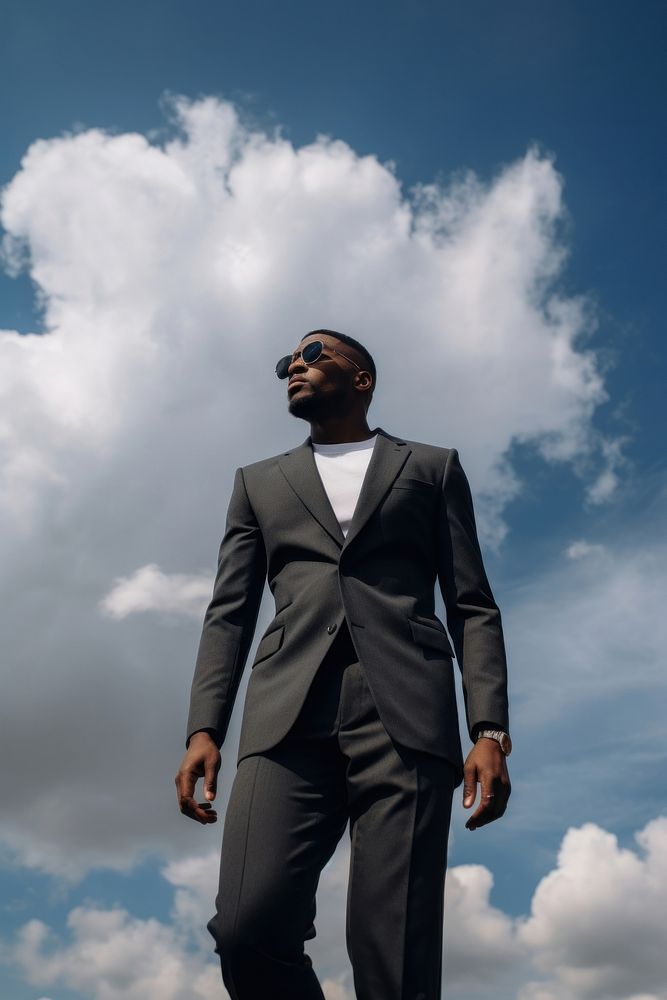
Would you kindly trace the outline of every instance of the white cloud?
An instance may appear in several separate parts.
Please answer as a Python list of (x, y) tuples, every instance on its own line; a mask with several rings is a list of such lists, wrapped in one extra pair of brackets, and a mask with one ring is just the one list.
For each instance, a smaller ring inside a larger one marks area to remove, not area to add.
[[(191, 847), (193, 832), (177, 811), (171, 779), (182, 751), (187, 699), (198, 637), (197, 609), (205, 603), (205, 566), (213, 577), (234, 468), (304, 440), (308, 425), (293, 422), (272, 364), (309, 329), (322, 325), (347, 331), (366, 343), (378, 362), (379, 380), (371, 416), (390, 432), (458, 448), (474, 489), (481, 533), (489, 546), (503, 540), (505, 506), (522, 488), (506, 456), (512, 443), (532, 444), (547, 461), (564, 462), (587, 483), (618, 454), (591, 423), (606, 394), (595, 353), (584, 345), (596, 325), (587, 301), (555, 290), (566, 256), (558, 230), (563, 214), (562, 181), (550, 159), (531, 150), (484, 185), (472, 175), (448, 187), (424, 186), (408, 201), (392, 169), (326, 136), (305, 147), (246, 129), (230, 104), (209, 98), (174, 102), (175, 136), (160, 145), (139, 134), (110, 135), (97, 129), (33, 143), (3, 195), (2, 218), (13, 260), (26, 259), (44, 305), (45, 336), (0, 333), (0, 500), (6, 529), (0, 541), (3, 582), (3, 662), (11, 677), (0, 707), (0, 739), (6, 754), (21, 746), (25, 781), (3, 772), (0, 793), (13, 806), (0, 821), (0, 835), (25, 864), (74, 878), (93, 865), (126, 868), (149, 851), (174, 857)], [(630, 584), (637, 599), (643, 595), (639, 563)]]
[(587, 490), (587, 499), (591, 505), (601, 505), (617, 494), (620, 483), (620, 478), (617, 470), (627, 466), (628, 462), (622, 450), (623, 445), (629, 441), (629, 437), (623, 436), (615, 439), (611, 439), (601, 442), (601, 448), (605, 463), (603, 468), (597, 477), (590, 485)]
[(202, 855), (189, 856), (169, 862), (162, 871), (164, 877), (175, 889), (172, 913), (175, 923), (202, 947), (209, 947), (212, 940), (206, 928), (206, 924), (214, 913), (214, 900), (218, 879), (221, 852), (217, 849)]
[[(556, 231), (562, 214), (561, 181), (550, 160), (531, 151), (485, 186), (472, 176), (446, 190), (425, 184), (413, 205), (402, 199), (398, 179), (372, 156), (359, 157), (346, 144), (323, 137), (303, 148), (244, 129), (231, 105), (210, 98), (197, 102), (175, 101), (174, 114), (183, 134), (160, 147), (135, 134), (109, 136), (98, 129), (34, 143), (4, 194), (2, 220), (15, 247), (28, 246), (32, 275), (44, 295), (47, 337), (20, 337), (7, 331), (1, 341), (6, 360), (3, 393), (11, 404), (5, 444), (10, 457), (30, 443), (47, 467), (30, 475), (10, 466), (5, 478), (5, 498), (14, 505), (38, 488), (47, 471), (62, 475), (62, 453), (118, 441), (164, 463), (170, 433), (182, 419), (190, 436), (198, 426), (202, 444), (232, 437), (223, 418), (241, 406), (248, 363), (289, 346), (299, 331), (326, 317), (366, 339), (378, 355), (387, 414), (403, 396), (405, 381), (420, 386), (403, 418), (433, 435), (455, 433), (481, 488), (516, 490), (510, 470), (498, 467), (511, 440), (534, 441), (546, 457), (565, 460), (614, 445), (598, 438), (589, 421), (596, 406), (607, 399), (594, 354), (578, 344), (595, 326), (584, 299), (564, 298), (552, 289), (565, 257)], [(159, 454), (146, 451), (159, 428), (162, 432)], [(432, 402), (438, 392), (440, 425), (433, 423)], [(407, 329), (415, 352), (400, 349)], [(268, 416), (276, 404), (268, 401), (258, 410)], [(280, 424), (268, 440), (283, 440)], [(272, 367), (267, 361), (264, 375), (269, 386)], [(252, 379), (261, 392), (261, 368)], [(183, 477), (181, 465), (171, 468), (172, 476)]]
[(154, 611), (167, 615), (184, 615), (201, 621), (212, 590), (213, 579), (211, 575), (165, 574), (153, 563), (137, 569), (131, 576), (118, 578), (109, 592), (100, 602), (100, 608), (112, 618), (122, 619), (133, 613)]
[(459, 865), (451, 868), (446, 875), (444, 930), (444, 973), (448, 989), (479, 987), (484, 988), (493, 981), (500, 985), (508, 972), (512, 972), (522, 956), (522, 949), (515, 936), (513, 920), (490, 903), (490, 895), (493, 884), (493, 874), (483, 865)]
[(592, 823), (567, 831), (559, 851), (557, 867), (542, 879), (534, 894), (530, 916), (519, 930), (519, 937), (532, 951), (537, 966), (553, 978), (552, 994), (560, 1000), (578, 1000), (635, 997), (643, 993), (664, 997), (667, 975), (664, 938), (664, 903), (667, 896), (667, 817), (660, 817), (647, 824), (635, 837), (645, 857), (620, 847), (616, 837)]
[[(205, 926), (213, 912), (219, 865), (218, 850), (203, 855), (186, 857), (169, 863), (163, 870), (163, 876), (175, 889), (170, 923), (152, 919), (138, 919), (121, 907), (108, 909), (87, 905), (79, 906), (70, 911), (66, 922), (67, 941), (60, 940), (43, 921), (31, 920), (22, 926), (14, 943), (3, 948), (4, 960), (19, 968), (27, 983), (37, 986), (64, 986), (97, 1000), (217, 1000), (228, 995), (222, 983), (219, 962), (213, 951), (213, 941)], [(353, 992), (348, 991), (349, 970), (344, 970), (336, 976), (321, 979), (326, 1000), (352, 1000)]]
[(71, 943), (57, 947), (47, 926), (38, 920), (31, 921), (22, 928), (14, 952), (14, 959), (31, 985), (63, 986), (99, 1000), (219, 1000), (221, 993), (220, 968), (197, 954), (189, 952), (180, 944), (176, 930), (153, 919), (143, 920), (135, 918), (123, 909), (104, 910), (81, 906), (72, 910), (66, 920)]
[(571, 543), (566, 550), (566, 555), (571, 559), (591, 558), (604, 555), (605, 551), (605, 546), (590, 543), (583, 539), (581, 539)]
[[(510, 917), (489, 902), (494, 878), (484, 865), (455, 865), (446, 873), (443, 987), (451, 1000), (471, 1000), (488, 996), (490, 987), (501, 1000), (666, 1000), (663, 913), (667, 882), (667, 817), (657, 817), (636, 834), (639, 852), (620, 847), (615, 836), (592, 822), (566, 831), (555, 866), (536, 886), (529, 916)], [(218, 861), (217, 851), (172, 862), (162, 873), (176, 891), (171, 923), (133, 917), (127, 910), (77, 906), (67, 919), (67, 941), (59, 940), (42, 921), (31, 920), (22, 927), (14, 943), (5, 947), (5, 960), (14, 963), (31, 985), (47, 987), (65, 986), (98, 1000), (179, 1000), (220, 997), (223, 992), (218, 963), (209, 961), (213, 943), (204, 927), (212, 912)], [(348, 844), (342, 844), (325, 870), (318, 894), (317, 934), (307, 948), (328, 1000), (349, 1000), (354, 994), (344, 943), (345, 879), (341, 877), (349, 865)]]

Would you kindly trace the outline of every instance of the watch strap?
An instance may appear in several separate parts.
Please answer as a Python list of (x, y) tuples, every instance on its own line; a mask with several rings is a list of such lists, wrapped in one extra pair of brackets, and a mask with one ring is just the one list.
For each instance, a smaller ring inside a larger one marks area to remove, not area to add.
[(505, 730), (498, 728), (481, 728), (475, 732), (475, 743), (482, 737), (492, 738), (498, 742), (506, 756), (511, 752), (511, 741), (509, 735)]

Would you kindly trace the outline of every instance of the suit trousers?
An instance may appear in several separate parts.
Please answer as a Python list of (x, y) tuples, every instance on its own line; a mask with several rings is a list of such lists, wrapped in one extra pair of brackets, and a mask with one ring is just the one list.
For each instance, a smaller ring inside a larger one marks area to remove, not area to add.
[(303, 943), (315, 936), (316, 893), (321, 871), (332, 856), (349, 822), (351, 851), (347, 894), (346, 939), (357, 1000), (441, 1000), (444, 883), (453, 790), (459, 782), (455, 766), (444, 758), (396, 744), (383, 726), (345, 624), (321, 663), (295, 724), (279, 743), (265, 752), (245, 756), (238, 764), (225, 817), (216, 913), (208, 925), (220, 958), (224, 983), (233, 1000), (323, 1000), (324, 994)]

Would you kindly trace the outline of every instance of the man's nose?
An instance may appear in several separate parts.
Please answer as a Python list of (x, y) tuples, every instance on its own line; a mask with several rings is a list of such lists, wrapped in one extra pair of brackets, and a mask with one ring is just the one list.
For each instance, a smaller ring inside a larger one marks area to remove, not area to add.
[(292, 373), (293, 367), (296, 365), (303, 369), (307, 369), (308, 365), (304, 362), (300, 351), (299, 353), (293, 357), (288, 367), (288, 377), (290, 377)]

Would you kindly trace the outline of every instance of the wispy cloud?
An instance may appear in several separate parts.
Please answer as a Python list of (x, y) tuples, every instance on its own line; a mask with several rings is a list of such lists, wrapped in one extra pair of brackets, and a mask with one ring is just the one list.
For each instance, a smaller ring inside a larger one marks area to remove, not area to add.
[(181, 615), (201, 620), (212, 590), (213, 578), (209, 575), (191, 575), (179, 573), (165, 574), (153, 563), (137, 569), (131, 576), (118, 578), (111, 589), (100, 602), (101, 609), (112, 618), (122, 619), (131, 614), (153, 611), (165, 615)]
[(578, 559), (603, 557), (606, 551), (604, 546), (594, 543), (590, 543), (583, 539), (580, 539), (571, 543), (566, 550), (566, 555), (571, 559)]

